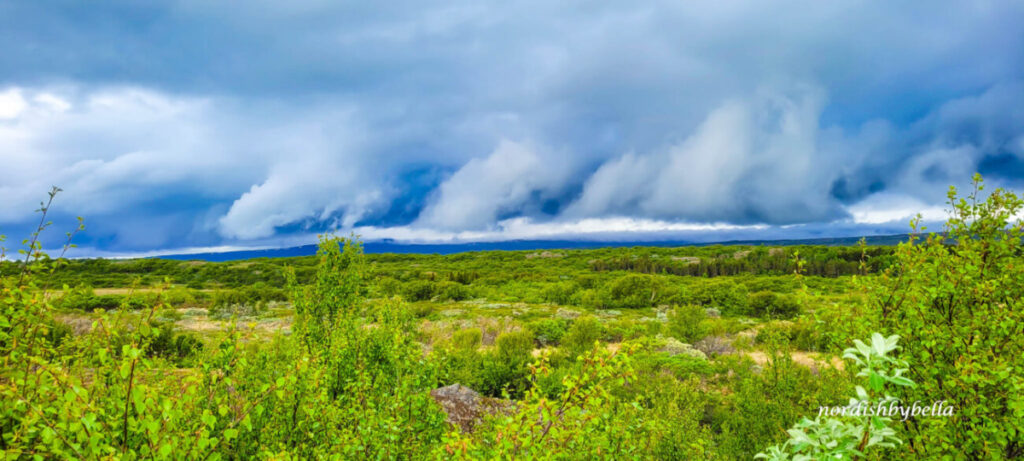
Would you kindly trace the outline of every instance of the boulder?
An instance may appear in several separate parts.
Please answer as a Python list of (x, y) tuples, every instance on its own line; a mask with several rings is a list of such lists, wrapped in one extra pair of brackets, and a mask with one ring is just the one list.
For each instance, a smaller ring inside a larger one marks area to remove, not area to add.
[(457, 383), (451, 385), (435, 389), (430, 392), (430, 396), (440, 405), (447, 416), (447, 423), (459, 426), (462, 431), (471, 432), (476, 424), (485, 416), (499, 412), (506, 411), (512, 407), (509, 402), (499, 399), (483, 397), (477, 392), (470, 388)]

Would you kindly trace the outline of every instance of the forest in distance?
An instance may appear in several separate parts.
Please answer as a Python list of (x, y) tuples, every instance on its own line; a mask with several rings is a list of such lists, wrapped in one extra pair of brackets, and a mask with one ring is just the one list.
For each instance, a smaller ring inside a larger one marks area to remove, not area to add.
[[(364, 254), (359, 240), (323, 235), (316, 255), (217, 262), (163, 259), (73, 259), (41, 252), (48, 203), (42, 207), (43, 225), (25, 241), (25, 249), (0, 259), (0, 404), (0, 446), (7, 459), (773, 459), (1021, 459), (1024, 455), (1024, 234), (1021, 197), (1005, 190), (988, 191), (978, 176), (973, 190), (949, 192), (950, 217), (940, 234), (919, 233), (917, 220), (900, 245), (729, 245), (464, 252), (455, 254)], [(836, 414), (827, 408), (942, 408), (929, 414)]]

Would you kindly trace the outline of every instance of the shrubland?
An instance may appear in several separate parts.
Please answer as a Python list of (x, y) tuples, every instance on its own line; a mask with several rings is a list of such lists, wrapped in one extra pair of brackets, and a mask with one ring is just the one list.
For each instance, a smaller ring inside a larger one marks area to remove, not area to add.
[[(6, 458), (317, 459), (829, 459), (1008, 459), (1024, 457), (1024, 343), (1021, 199), (1002, 189), (983, 196), (981, 180), (963, 199), (950, 191), (951, 217), (942, 234), (916, 234), (897, 247), (769, 247), (629, 248), (551, 252), (484, 252), (449, 255), (365, 255), (354, 239), (323, 237), (317, 256), (220, 263), (144, 260), (70, 260), (42, 255), (42, 224), (16, 260), (0, 262), (0, 351), (0, 446)], [(922, 418), (820, 416), (819, 407), (863, 402), (927, 403), (942, 400), (956, 409), (953, 416)], [(470, 387), (485, 401), (469, 426), (454, 425), (430, 391), (455, 383)]]

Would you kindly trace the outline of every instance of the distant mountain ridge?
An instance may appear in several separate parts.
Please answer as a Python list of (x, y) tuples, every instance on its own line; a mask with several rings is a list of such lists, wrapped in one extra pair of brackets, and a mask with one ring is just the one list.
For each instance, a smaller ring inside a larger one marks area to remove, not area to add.
[[(587, 249), (613, 247), (664, 247), (730, 245), (760, 245), (783, 246), (806, 245), (844, 246), (855, 245), (863, 237), (868, 245), (895, 245), (908, 239), (909, 234), (894, 234), (896, 235), (770, 240), (738, 240), (713, 242), (665, 241), (585, 241), (563, 240), (517, 240), (485, 242), (423, 244), (410, 244), (385, 241), (372, 241), (363, 243), (363, 248), (366, 253), (378, 253), (451, 254), (476, 251), (510, 251), (566, 249)], [(310, 244), (286, 248), (185, 254), (160, 255), (154, 258), (181, 260), (198, 260), (214, 262), (251, 259), (308, 256), (316, 253), (317, 245)]]

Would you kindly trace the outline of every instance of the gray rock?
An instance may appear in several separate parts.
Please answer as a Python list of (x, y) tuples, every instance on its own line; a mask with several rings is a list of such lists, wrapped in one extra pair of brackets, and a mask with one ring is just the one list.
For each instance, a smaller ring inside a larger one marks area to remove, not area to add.
[(512, 408), (511, 403), (504, 400), (484, 397), (472, 389), (460, 384), (453, 384), (448, 386), (435, 389), (430, 392), (430, 396), (440, 405), (447, 416), (447, 422), (458, 426), (465, 432), (471, 432), (476, 424), (486, 415), (507, 411)]

